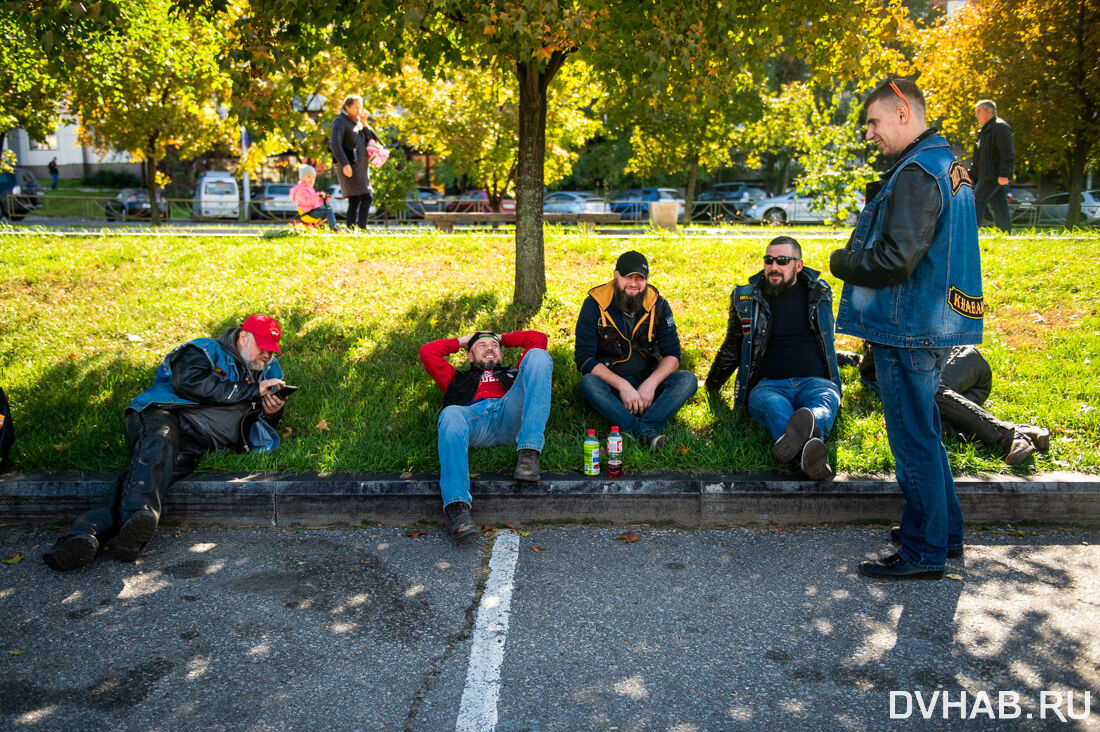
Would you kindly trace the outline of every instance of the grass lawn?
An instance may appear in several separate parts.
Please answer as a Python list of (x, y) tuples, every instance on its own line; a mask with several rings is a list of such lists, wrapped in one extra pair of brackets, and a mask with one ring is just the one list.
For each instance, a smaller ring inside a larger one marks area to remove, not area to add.
[[(572, 351), (574, 320), (588, 288), (609, 279), (617, 254), (631, 247), (645, 252), (651, 261), (651, 281), (672, 302), (684, 350), (684, 366), (704, 378), (725, 331), (730, 290), (760, 268), (759, 257), (775, 230), (735, 229), (727, 240), (665, 235), (623, 240), (549, 230), (546, 237), (547, 297), (538, 311), (511, 306), (514, 241), (506, 235), (425, 233), (418, 236), (308, 234), (282, 237), (64, 236), (0, 234), (0, 383), (12, 401), (18, 437), (9, 467), (22, 470), (116, 470), (125, 465), (124, 408), (133, 396), (145, 389), (164, 353), (192, 337), (217, 334), (254, 311), (269, 312), (284, 324), (283, 365), (289, 382), (302, 386), (285, 411), (283, 447), (269, 455), (219, 455), (206, 458), (200, 469), (311, 471), (437, 471), (435, 420), (443, 398), (422, 369), (416, 353), (423, 342), (482, 329), (537, 329), (548, 333), (555, 365), (554, 401), (543, 459), (545, 471), (578, 469), (584, 430), (591, 426), (604, 438), (609, 426), (577, 398)], [(1061, 469), (1100, 473), (1100, 270), (1094, 265), (1100, 233), (1040, 233), (1011, 240), (985, 230), (982, 243), (988, 313), (983, 351), (995, 370), (995, 386), (987, 407), (1001, 418), (1051, 427), (1051, 451), (1010, 472), (1021, 474)], [(669, 427), (670, 445), (653, 454), (627, 440), (626, 470), (744, 471), (777, 469), (765, 430), (730, 408), (732, 378), (722, 401), (711, 404), (702, 389)], [(893, 469), (879, 403), (846, 368), (843, 408), (829, 441), (838, 471), (862, 474)], [(948, 440), (948, 450), (956, 473), (1007, 472), (998, 454), (983, 447)], [(825, 270), (829, 253), (844, 242), (828, 229), (794, 229), (808, 266)], [(473, 452), (472, 471), (511, 471), (515, 451), (506, 447)], [(837, 347), (855, 351), (858, 344), (840, 335)]]

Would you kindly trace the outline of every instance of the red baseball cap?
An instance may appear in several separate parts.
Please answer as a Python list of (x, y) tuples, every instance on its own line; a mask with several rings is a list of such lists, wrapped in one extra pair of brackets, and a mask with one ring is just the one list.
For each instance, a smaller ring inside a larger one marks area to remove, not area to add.
[(281, 354), (279, 347), (279, 341), (281, 337), (281, 328), (278, 322), (269, 316), (262, 314), (253, 314), (242, 323), (241, 328), (254, 336), (257, 346), (264, 351), (271, 351)]

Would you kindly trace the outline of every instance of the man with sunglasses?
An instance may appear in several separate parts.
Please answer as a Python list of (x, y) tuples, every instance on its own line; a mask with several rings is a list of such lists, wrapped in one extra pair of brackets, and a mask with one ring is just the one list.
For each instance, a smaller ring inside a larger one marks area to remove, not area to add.
[(840, 406), (841, 384), (834, 346), (831, 287), (819, 277), (820, 272), (804, 266), (800, 244), (789, 236), (778, 236), (769, 243), (763, 258), (764, 268), (731, 293), (727, 334), (705, 382), (711, 393), (719, 391), (736, 370), (735, 406), (747, 408), (754, 421), (770, 430), (773, 440), (772, 455), (785, 462), (794, 460), (806, 475), (817, 480), (831, 480), (834, 476), (823, 439), (830, 432)]
[[(422, 346), (419, 353), (424, 368), (444, 393), (444, 406), (438, 418), (438, 448), (440, 463), (440, 485), (444, 509), (449, 521), (452, 538), (458, 543), (478, 533), (472, 519), (468, 449), (514, 443), (517, 448), (517, 461), (513, 479), (534, 484), (540, 478), (540, 455), (544, 445), (544, 430), (549, 414), (553, 362), (547, 351), (548, 335), (535, 331), (522, 331), (500, 334), (489, 331), (477, 331), (467, 336), (433, 341)], [(524, 348), (516, 367), (504, 366), (502, 348)], [(470, 368), (457, 371), (447, 359), (464, 348)]]
[(831, 272), (844, 282), (836, 330), (873, 343), (877, 376), (897, 479), (907, 503), (895, 538), (901, 543), (897, 552), (883, 559), (859, 564), (860, 573), (879, 580), (942, 579), (948, 557), (960, 557), (963, 551), (963, 519), (941, 433), (940, 415), (935, 399), (943, 367), (953, 346), (981, 343), (984, 307), (974, 199), (970, 177), (951, 152), (946, 139), (925, 123), (925, 99), (913, 82), (899, 78), (876, 87), (866, 102), (867, 136), (892, 163), (879, 182), (868, 187), (866, 204), (846, 247), (831, 254)]

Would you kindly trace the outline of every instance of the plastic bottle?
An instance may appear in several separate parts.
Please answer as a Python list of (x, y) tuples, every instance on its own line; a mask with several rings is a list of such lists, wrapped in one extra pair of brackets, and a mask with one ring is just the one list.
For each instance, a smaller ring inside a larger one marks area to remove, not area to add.
[(596, 476), (600, 474), (600, 448), (599, 443), (596, 438), (594, 429), (587, 430), (587, 437), (583, 444), (583, 469), (585, 475)]
[(607, 477), (612, 478), (622, 477), (623, 473), (622, 450), (622, 437), (617, 426), (612, 426), (612, 431), (607, 439)]

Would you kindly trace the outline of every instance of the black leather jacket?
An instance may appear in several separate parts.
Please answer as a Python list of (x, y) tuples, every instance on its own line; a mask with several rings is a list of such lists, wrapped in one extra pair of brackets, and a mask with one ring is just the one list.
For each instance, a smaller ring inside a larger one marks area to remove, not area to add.
[(994, 118), (984, 125), (978, 135), (974, 150), (973, 162), (969, 170), (970, 178), (976, 182), (980, 181), (995, 182), (998, 177), (1013, 178), (1015, 160), (1013, 135), (1010, 126), (1001, 118)]

